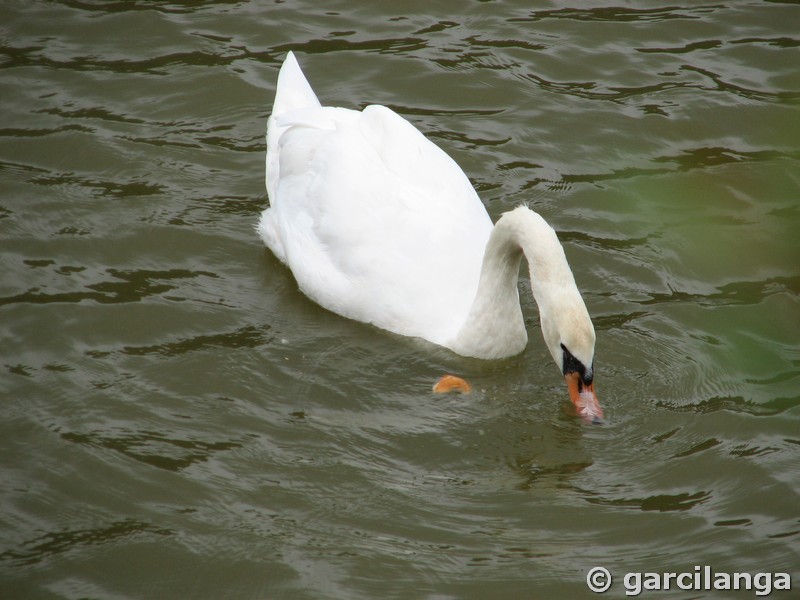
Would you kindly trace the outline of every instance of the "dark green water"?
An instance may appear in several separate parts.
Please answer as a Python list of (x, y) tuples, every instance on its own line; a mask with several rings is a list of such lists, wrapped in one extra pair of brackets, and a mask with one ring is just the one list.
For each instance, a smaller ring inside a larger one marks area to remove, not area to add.
[[(615, 578), (607, 597), (626, 597), (623, 576), (635, 572), (784, 572), (793, 575), (792, 591), (773, 591), (771, 598), (797, 598), (800, 580), (800, 6), (797, 2), (443, 2), (194, 2), (17, 1), (0, 8), (0, 599), (153, 599), (593, 598), (585, 579), (591, 567), (605, 566)], [(522, 356), (486, 365), (330, 315), (301, 296), (291, 276), (260, 244), (253, 227), (265, 204), (263, 137), (280, 60), (293, 48), (323, 103), (352, 107), (383, 102), (407, 117), (463, 165), (493, 218), (524, 201), (557, 228), (597, 328), (597, 388), (609, 420), (604, 427), (587, 427), (568, 415), (566, 389), (541, 340), (535, 306), (522, 282), (531, 342)], [(445, 370), (463, 373), (478, 390), (468, 397), (434, 397), (429, 387)], [(640, 598), (754, 598), (755, 591), (675, 590), (641, 592)]]

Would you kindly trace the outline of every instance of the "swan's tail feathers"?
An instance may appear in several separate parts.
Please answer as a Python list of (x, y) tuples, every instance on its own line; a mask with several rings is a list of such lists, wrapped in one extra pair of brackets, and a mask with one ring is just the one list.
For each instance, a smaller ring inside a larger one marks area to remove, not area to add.
[(302, 71), (292, 51), (287, 54), (279, 73), (275, 99), (272, 114), (278, 115), (305, 108), (319, 107), (320, 103)]
[(259, 235), (267, 247), (271, 249), (278, 259), (285, 264), (287, 261), (285, 249), (277, 227), (275, 221), (275, 215), (272, 208), (267, 208), (262, 214), (256, 229)]

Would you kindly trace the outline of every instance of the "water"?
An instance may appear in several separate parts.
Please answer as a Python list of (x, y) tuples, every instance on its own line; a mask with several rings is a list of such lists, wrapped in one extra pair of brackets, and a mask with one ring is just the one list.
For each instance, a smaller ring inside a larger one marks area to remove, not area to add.
[[(601, 565), (614, 575), (612, 597), (625, 597), (624, 574), (631, 572), (690, 572), (707, 564), (717, 572), (785, 572), (793, 575), (792, 591), (774, 591), (771, 598), (796, 597), (800, 584), (800, 280), (797, 229), (800, 224), (800, 7), (794, 2), (574, 3), (480, 2), (424, 3), (84, 2), (6, 1), (0, 9), (0, 336), (0, 598), (589, 598), (588, 570)], [(267, 200), (263, 182), (264, 132), (280, 60), (293, 48), (323, 102), (350, 107), (378, 101), (397, 110), (448, 151), (470, 176), (493, 218), (523, 201), (544, 215), (559, 232), (598, 331), (596, 383), (609, 422), (593, 428), (570, 416), (565, 387), (541, 340), (528, 282), (521, 283), (531, 342), (520, 357), (487, 365), (331, 315), (302, 297), (289, 273), (263, 248), (252, 229)], [(429, 388), (444, 371), (465, 375), (476, 389), (470, 396), (434, 396)], [(640, 597), (697, 598), (755, 597), (755, 591), (675, 590), (643, 592)]]

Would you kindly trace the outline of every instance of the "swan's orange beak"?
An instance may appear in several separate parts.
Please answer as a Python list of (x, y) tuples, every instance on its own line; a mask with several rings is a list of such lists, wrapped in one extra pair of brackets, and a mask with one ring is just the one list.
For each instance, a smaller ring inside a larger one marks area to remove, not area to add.
[(577, 415), (581, 417), (587, 423), (599, 424), (603, 423), (603, 411), (596, 396), (593, 382), (587, 385), (583, 382), (579, 373), (576, 372), (566, 373), (565, 378), (571, 400), (575, 408)]

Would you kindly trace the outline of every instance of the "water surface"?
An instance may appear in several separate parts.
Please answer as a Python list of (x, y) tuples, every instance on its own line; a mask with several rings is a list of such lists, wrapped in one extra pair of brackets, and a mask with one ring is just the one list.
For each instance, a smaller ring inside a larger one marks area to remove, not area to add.
[[(688, 571), (705, 564), (720, 572), (789, 572), (795, 589), (770, 596), (792, 598), (800, 587), (800, 285), (797, 233), (800, 218), (800, 7), (794, 2), (546, 2), (385, 3), (336, 2), (36, 2), (4, 2), (0, 19), (0, 598), (594, 598), (584, 582), (591, 567), (604, 566), (614, 575), (613, 597), (624, 597), (623, 574), (639, 571)], [(563, 383), (544, 346), (527, 280), (520, 283), (531, 343), (521, 356), (487, 365), (334, 316), (303, 298), (290, 274), (261, 245), (252, 228), (267, 202), (263, 179), (264, 133), (280, 61), (292, 48), (324, 103), (350, 107), (382, 102), (405, 116), (462, 164), (493, 218), (523, 202), (540, 212), (558, 230), (597, 328), (597, 385), (609, 422), (588, 428), (571, 416)], [(433, 396), (429, 387), (445, 370), (463, 373), (477, 389), (471, 396)], [(749, 592), (649, 592), (664, 598), (755, 597)]]

